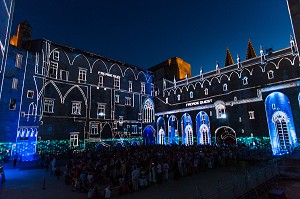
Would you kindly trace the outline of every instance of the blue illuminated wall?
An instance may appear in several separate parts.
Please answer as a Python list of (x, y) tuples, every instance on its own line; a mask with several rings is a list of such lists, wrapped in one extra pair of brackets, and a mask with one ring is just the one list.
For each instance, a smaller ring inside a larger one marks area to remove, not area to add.
[(151, 145), (155, 144), (155, 139), (154, 135), (155, 131), (153, 127), (149, 125), (150, 126), (145, 127), (144, 131), (143, 132), (143, 144), (146, 145)]
[(178, 121), (175, 115), (171, 115), (168, 120), (168, 128), (169, 128), (168, 130), (169, 144), (179, 144), (178, 126)]
[(190, 127), (192, 128), (193, 127), (192, 120), (191, 116), (187, 113), (186, 113), (182, 115), (181, 121), (182, 137), (182, 144), (189, 144), (187, 143), (186, 142), (187, 135), (186, 131), (187, 127), (189, 128)]
[(14, 4), (14, 0), (6, 0), (0, 2), (0, 47), (1, 52), (0, 55), (0, 75), (5, 66), (5, 62), (7, 50), (9, 43), (9, 41), (11, 26), (13, 16)]
[[(159, 117), (157, 120), (157, 143), (160, 144), (166, 144), (166, 130), (165, 121), (163, 117)], [(160, 136), (160, 133), (164, 134), (162, 135), (164, 136)]]
[(268, 124), (269, 132), (272, 151), (274, 155), (279, 155), (287, 153), (291, 151), (298, 145), (292, 112), (290, 102), (286, 95), (280, 92), (273, 92), (266, 97), (265, 104), (266, 113)]
[[(203, 111), (201, 111), (197, 114), (196, 119), (196, 124), (197, 140), (197, 144), (207, 144), (211, 144), (211, 138), (210, 125), (209, 116)], [(205, 131), (207, 132), (207, 143), (205, 143), (205, 139), (204, 141), (203, 138), (202, 132)]]

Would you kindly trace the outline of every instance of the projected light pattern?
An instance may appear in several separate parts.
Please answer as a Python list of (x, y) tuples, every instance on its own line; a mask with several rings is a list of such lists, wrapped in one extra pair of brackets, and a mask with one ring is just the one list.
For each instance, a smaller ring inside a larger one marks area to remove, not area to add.
[(34, 154), (36, 153), (36, 149), (38, 132), (37, 128), (22, 128), (17, 130), (17, 134), (16, 151), (22, 160), (23, 161), (30, 161), (34, 160)]
[(154, 135), (155, 131), (153, 127), (151, 125), (147, 125), (149, 126), (145, 127), (143, 134), (143, 144), (146, 145), (151, 145), (155, 144), (155, 139)]
[(265, 104), (266, 114), (267, 118), (269, 131), (270, 139), (273, 155), (279, 155), (286, 154), (290, 152), (298, 145), (297, 140), (291, 108), (289, 100), (286, 95), (280, 92), (273, 92), (266, 97)]
[(183, 133), (182, 134), (182, 144), (185, 145), (192, 145), (193, 143), (193, 134), (192, 121), (191, 116), (187, 113), (186, 113), (182, 116), (181, 121), (181, 129)]
[(197, 144), (205, 145), (210, 144), (211, 144), (211, 138), (210, 125), (209, 116), (203, 111), (201, 111), (197, 114), (196, 119), (196, 124), (197, 140)]
[(157, 144), (166, 144), (166, 137), (165, 128), (166, 130), (165, 125), (165, 121), (163, 117), (159, 117), (157, 120), (157, 132), (158, 130), (157, 139)]
[(179, 140), (178, 127), (178, 121), (176, 117), (177, 116), (171, 115), (168, 120), (168, 132), (169, 140), (169, 144), (179, 144)]

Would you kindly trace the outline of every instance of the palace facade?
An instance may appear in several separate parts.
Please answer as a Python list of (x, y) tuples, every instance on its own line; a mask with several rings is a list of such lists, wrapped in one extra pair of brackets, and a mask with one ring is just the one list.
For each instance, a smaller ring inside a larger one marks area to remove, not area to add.
[[(294, 150), (292, 149), (298, 145), (296, 132), (299, 132), (300, 128), (299, 111), (300, 113), (300, 78), (299, 55), (294, 39), (291, 36), (290, 43), (290, 47), (266, 54), (261, 47), (258, 57), (249, 39), (246, 56), (246, 61), (241, 61), (239, 56), (235, 64), (228, 48), (226, 54), (225, 67), (220, 67), (217, 62), (215, 71), (203, 72), (201, 68), (200, 75), (188, 78), (188, 72), (185, 78), (178, 80), (175, 74), (173, 80), (165, 78), (155, 91), (156, 122), (157, 136), (157, 144), (183, 144), (187, 145), (219, 143), (235, 143), (239, 140), (241, 141), (245, 138), (251, 138), (251, 145), (260, 145), (261, 143), (256, 139), (257, 137), (269, 139), (274, 156)], [(155, 75), (158, 73), (163, 76), (162, 72), (167, 70), (163, 70), (156, 66), (149, 69), (153, 71)], [(171, 66), (165, 65), (166, 69)]]
[[(228, 48), (226, 51), (225, 66), (221, 67), (217, 62), (215, 70), (206, 72), (201, 69), (199, 75), (191, 77), (191, 65), (176, 56), (146, 70), (120, 61), (52, 42), (46, 39), (31, 40), (31, 27), (27, 21), (20, 24), (16, 35), (12, 35), (9, 46), (8, 39), (10, 32), (14, 1), (4, 1), (0, 6), (2, 17), (7, 23), (1, 23), (0, 37), (1, 42), (0, 95), (0, 152), (12, 154), (19, 153), (24, 160), (32, 160), (36, 151), (61, 152), (67, 148), (84, 148), (90, 145), (98, 147), (105, 145), (166, 144), (184, 144), (184, 145), (246, 142), (253, 146), (260, 146), (265, 139), (275, 155), (287, 154), (299, 145), (297, 140), (300, 130), (300, 78), (299, 53), (297, 45), (299, 41), (298, 26), (287, 48), (274, 51), (270, 49), (264, 51), (262, 46), (257, 55), (249, 39), (245, 61), (239, 57), (234, 61)], [(293, 24), (297, 23), (300, 12), (295, 9), (290, 9)], [(290, 0), (292, 8), (299, 6), (299, 1)]]

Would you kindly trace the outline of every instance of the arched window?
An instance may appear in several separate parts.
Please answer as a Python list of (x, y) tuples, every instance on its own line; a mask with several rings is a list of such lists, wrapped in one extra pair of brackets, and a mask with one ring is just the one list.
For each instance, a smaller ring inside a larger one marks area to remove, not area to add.
[(243, 80), (243, 85), (247, 85), (248, 83), (248, 77), (243, 77), (242, 82)]
[(216, 117), (219, 118), (226, 118), (226, 107), (224, 102), (222, 101), (219, 101), (215, 102)]
[(267, 72), (268, 78), (269, 79), (273, 79), (274, 77), (274, 71), (270, 70)]
[(225, 84), (227, 83), (223, 84), (223, 91), (227, 91), (227, 84)]
[(193, 91), (190, 91), (190, 98), (193, 98)]
[(153, 122), (155, 117), (154, 114), (154, 106), (153, 102), (149, 97), (144, 103), (143, 109), (144, 107), (143, 114), (143, 118), (144, 122)]
[(208, 88), (205, 88), (204, 91), (205, 95), (208, 95)]

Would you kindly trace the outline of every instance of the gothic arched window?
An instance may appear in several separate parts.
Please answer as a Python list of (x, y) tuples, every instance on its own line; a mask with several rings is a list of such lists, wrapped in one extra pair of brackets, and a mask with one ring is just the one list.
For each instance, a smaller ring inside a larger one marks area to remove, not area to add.
[(149, 98), (144, 102), (143, 109), (143, 118), (144, 122), (153, 122), (155, 118), (154, 111), (154, 105), (153, 101)]

